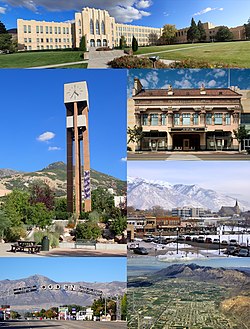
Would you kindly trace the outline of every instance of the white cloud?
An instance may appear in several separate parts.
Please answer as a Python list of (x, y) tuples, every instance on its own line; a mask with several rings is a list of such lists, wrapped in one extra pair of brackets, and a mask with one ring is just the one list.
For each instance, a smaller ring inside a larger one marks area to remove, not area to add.
[(166, 17), (170, 16), (170, 14), (166, 12), (163, 12), (163, 15)]
[(191, 81), (184, 78), (185, 79), (179, 80), (175, 80), (174, 85), (173, 87), (180, 88), (192, 88), (192, 84)]
[(142, 85), (144, 88), (148, 88), (149, 86), (149, 82), (145, 79), (140, 79), (140, 81)]
[(62, 149), (59, 147), (51, 147), (51, 145), (48, 149), (48, 151), (58, 151)]
[(37, 12), (40, 8), (44, 8), (49, 11), (64, 11), (68, 10), (81, 11), (82, 7), (87, 7), (107, 10), (111, 15), (115, 17), (116, 21), (125, 23), (140, 19), (145, 16), (149, 16), (151, 13), (144, 10), (149, 8), (152, 4), (152, 0), (123, 0), (122, 2), (119, 0), (83, 0), (70, 0), (72, 1), (64, 0), (5, 0), (6, 3), (12, 6), (17, 7), (23, 7), (35, 12)]
[(218, 69), (216, 69), (214, 75), (215, 79), (216, 78), (224, 77), (226, 74), (226, 70)]
[(37, 137), (37, 140), (43, 142), (45, 142), (50, 140), (54, 138), (55, 136), (56, 135), (52, 132), (46, 132), (42, 134)]
[(207, 85), (210, 87), (215, 87), (216, 85), (216, 81), (214, 80), (210, 80)]
[(0, 14), (5, 14), (6, 12), (7, 8), (4, 7), (0, 7)]
[(219, 10), (217, 11), (222, 11), (225, 9), (223, 8), (216, 8), (218, 7), (214, 8), (208, 7), (198, 12), (193, 14), (193, 16), (197, 16), (205, 14), (209, 12)]
[(121, 160), (122, 162), (126, 162), (127, 161), (127, 157), (122, 157)]

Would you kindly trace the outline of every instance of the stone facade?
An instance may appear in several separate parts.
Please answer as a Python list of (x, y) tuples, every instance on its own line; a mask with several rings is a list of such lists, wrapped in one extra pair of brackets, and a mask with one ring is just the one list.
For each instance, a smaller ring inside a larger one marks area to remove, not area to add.
[[(135, 118), (135, 122), (138, 127), (142, 127), (143, 132), (143, 136), (137, 148), (144, 151), (173, 151), (220, 150), (238, 150), (238, 142), (234, 137), (233, 130), (238, 129), (240, 122), (240, 116), (242, 111), (241, 98), (240, 94), (230, 89), (206, 89), (202, 87), (199, 89), (173, 89), (170, 85), (168, 89), (150, 90), (143, 89), (139, 79), (134, 79), (133, 98), (133, 111)], [(128, 145), (134, 150), (136, 145)]]

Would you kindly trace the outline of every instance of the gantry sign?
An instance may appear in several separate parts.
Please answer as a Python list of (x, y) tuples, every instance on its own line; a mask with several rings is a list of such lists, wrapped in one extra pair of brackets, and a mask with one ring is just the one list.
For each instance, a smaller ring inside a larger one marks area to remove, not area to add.
[[(67, 204), (67, 211), (73, 213), (74, 211), (74, 201), (73, 192), (75, 189), (75, 210), (76, 218), (77, 220), (82, 209), (82, 199), (84, 196), (84, 212), (91, 212), (90, 171), (89, 137), (88, 115), (89, 105), (87, 83), (84, 81), (78, 82), (64, 84), (64, 101), (66, 109), (66, 115), (67, 119), (66, 123), (67, 131)], [(82, 186), (81, 153), (83, 156), (83, 189)], [(74, 176), (73, 173), (73, 167), (74, 169)], [(82, 142), (82, 148), (81, 145), (81, 140)]]

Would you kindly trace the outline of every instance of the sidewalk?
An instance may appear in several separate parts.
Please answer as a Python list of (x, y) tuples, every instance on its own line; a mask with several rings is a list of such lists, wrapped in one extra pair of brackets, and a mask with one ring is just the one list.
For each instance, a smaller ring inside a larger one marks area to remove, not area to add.
[[(26, 252), (10, 252), (12, 243), (0, 243), (0, 257), (42, 257), (44, 256), (51, 257), (59, 256), (76, 257), (127, 257), (127, 244), (121, 245), (117, 245), (120, 247), (116, 249), (117, 244), (113, 244), (114, 248), (112, 248), (112, 244), (100, 244), (99, 248), (95, 249), (83, 248), (79, 248), (75, 249), (74, 247), (68, 248), (70, 247), (54, 248), (49, 251), (42, 251), (37, 254), (30, 254)], [(106, 249), (105, 246), (109, 246)]]
[(101, 51), (96, 51), (95, 48), (91, 48), (89, 52), (88, 68), (108, 68), (108, 67), (107, 63), (115, 58), (120, 57), (125, 55), (123, 50), (119, 50)]

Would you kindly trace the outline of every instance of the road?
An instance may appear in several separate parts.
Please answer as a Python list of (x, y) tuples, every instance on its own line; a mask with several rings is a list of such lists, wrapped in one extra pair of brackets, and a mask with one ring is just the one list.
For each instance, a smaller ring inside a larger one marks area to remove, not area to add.
[(16, 321), (12, 320), (10, 321), (0, 322), (0, 329), (8, 329), (12, 328), (19, 329), (31, 329), (44, 328), (67, 329), (76, 329), (80, 328), (89, 329), (95, 328), (96, 329), (100, 328), (101, 329), (123, 329), (127, 328), (126, 322), (103, 322), (96, 321), (98, 322), (90, 321), (63, 321), (37, 320), (25, 321), (27, 320), (20, 321), (22, 320)]
[(203, 152), (150, 152), (132, 153), (128, 153), (128, 159), (129, 161), (133, 160), (138, 161), (140, 160), (145, 161), (169, 160), (176, 161), (182, 160), (201, 161), (235, 161), (235, 160), (239, 161), (243, 161), (250, 160), (250, 154), (245, 154), (233, 152), (207, 152), (205, 151)]

